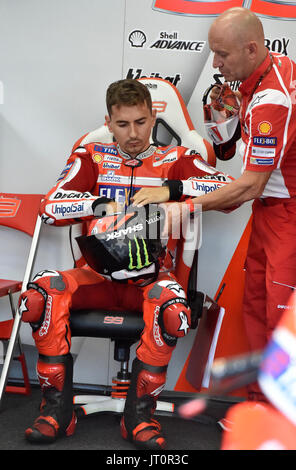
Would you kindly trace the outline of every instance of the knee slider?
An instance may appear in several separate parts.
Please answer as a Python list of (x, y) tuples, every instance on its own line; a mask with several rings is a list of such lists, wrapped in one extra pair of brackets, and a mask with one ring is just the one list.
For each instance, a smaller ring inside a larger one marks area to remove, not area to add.
[(47, 297), (46, 291), (37, 284), (33, 283), (28, 283), (28, 290), (22, 293), (19, 300), (19, 311), (22, 317), (22, 321), (30, 323), (35, 332), (41, 325), (43, 321), (45, 312)]
[(191, 322), (191, 311), (185, 298), (172, 298), (163, 304), (160, 308), (159, 316), (158, 321), (164, 341), (169, 345), (173, 347), (176, 343), (178, 338), (185, 336), (188, 332), (190, 328)]

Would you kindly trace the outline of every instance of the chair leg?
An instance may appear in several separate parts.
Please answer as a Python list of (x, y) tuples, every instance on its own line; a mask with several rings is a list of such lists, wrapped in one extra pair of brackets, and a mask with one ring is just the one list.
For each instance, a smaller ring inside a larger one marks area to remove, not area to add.
[[(16, 309), (14, 304), (13, 297), (11, 290), (8, 291), (10, 306), (13, 319), (15, 318), (16, 314)], [(23, 355), (22, 346), (19, 335), (17, 340), (19, 349), (20, 356), (22, 353)]]
[(18, 311), (17, 311), (15, 316), (11, 334), (5, 358), (1, 375), (0, 380), (0, 407), (1, 407), (3, 395), (5, 390), (8, 377), (8, 374), (11, 362), (13, 359), (13, 357), (15, 346), (18, 340), (19, 331), (21, 324), (21, 317)]
[[(124, 409), (125, 403), (125, 399), (121, 398), (112, 398), (103, 396), (87, 395), (83, 395), (79, 396), (75, 396), (73, 400), (74, 405), (76, 405), (76, 409), (79, 408), (86, 416), (91, 414), (103, 412), (122, 413)], [(161, 412), (174, 413), (174, 403), (161, 401), (157, 401), (156, 412)]]
[(128, 368), (128, 361), (121, 361), (120, 371), (116, 374), (118, 375), (112, 379), (112, 386), (111, 397), (92, 395), (86, 395), (74, 396), (73, 401), (74, 405), (83, 412), (84, 415), (101, 412), (109, 412), (122, 413), (124, 408), (125, 400), (130, 382)]
[[(14, 320), (12, 329), (9, 341), (9, 344), (3, 368), (0, 383), (0, 405), (1, 407), (1, 402), (4, 391), (8, 393), (15, 393), (19, 394), (28, 395), (31, 393), (31, 388), (26, 361), (21, 342), (19, 334), (20, 322), (20, 317), (18, 313), (15, 308), (12, 293), (9, 289), (8, 293), (11, 310), (12, 315)], [(6, 385), (8, 377), (9, 368), (11, 363), (14, 358), (19, 361), (21, 365), (23, 376), (24, 382), (24, 386), (20, 386)], [(16, 346), (18, 346), (18, 356), (14, 357)]]
[[(120, 370), (117, 375), (112, 381), (113, 385), (112, 386), (111, 397), (96, 395), (82, 395), (74, 396), (73, 402), (76, 407), (82, 411), (83, 415), (87, 415), (95, 413), (106, 412), (119, 413), (123, 413), (127, 393), (130, 383), (130, 374), (128, 371), (128, 361), (122, 361)], [(158, 401), (157, 402), (156, 412), (161, 411), (170, 413), (174, 413), (174, 403)]]
[(31, 386), (30, 384), (28, 372), (25, 357), (23, 353), (14, 359), (18, 360), (20, 362), (22, 369), (23, 376), (24, 380), (24, 386), (20, 386), (6, 385), (5, 392), (9, 393), (13, 393), (25, 395), (30, 395), (31, 391)]

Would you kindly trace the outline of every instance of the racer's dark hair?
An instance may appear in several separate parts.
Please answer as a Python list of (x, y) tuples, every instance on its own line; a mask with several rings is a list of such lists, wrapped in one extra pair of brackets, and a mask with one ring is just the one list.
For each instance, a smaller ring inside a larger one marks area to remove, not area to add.
[(120, 105), (131, 106), (146, 103), (152, 113), (152, 102), (150, 93), (148, 89), (144, 84), (139, 81), (135, 79), (123, 79), (113, 83), (108, 87), (106, 95), (106, 103), (108, 112), (110, 117), (112, 113), (111, 110), (113, 105), (122, 106)]

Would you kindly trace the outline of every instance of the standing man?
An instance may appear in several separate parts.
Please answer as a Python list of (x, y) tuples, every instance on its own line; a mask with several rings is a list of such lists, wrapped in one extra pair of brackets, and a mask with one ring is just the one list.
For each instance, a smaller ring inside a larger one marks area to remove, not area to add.
[[(264, 32), (261, 22), (256, 15), (244, 8), (234, 8), (223, 12), (211, 25), (208, 36), (210, 48), (213, 52), (213, 67), (218, 69), (227, 81), (240, 81), (241, 104), (240, 109), (240, 122), (242, 142), (239, 151), (243, 164), (241, 176), (233, 182), (217, 190), (193, 199), (193, 203), (201, 204), (204, 210), (224, 210), (254, 199), (252, 229), (246, 261), (246, 275), (243, 308), (244, 321), (251, 350), (263, 349), (283, 312), (288, 306), (289, 299), (296, 286), (296, 88), (296, 64), (287, 57), (267, 51), (264, 42)], [(169, 185), (156, 194), (147, 189), (139, 192), (134, 199), (134, 205), (141, 205), (152, 202), (165, 202), (170, 199)], [(256, 383), (249, 387), (249, 400), (266, 400)]]

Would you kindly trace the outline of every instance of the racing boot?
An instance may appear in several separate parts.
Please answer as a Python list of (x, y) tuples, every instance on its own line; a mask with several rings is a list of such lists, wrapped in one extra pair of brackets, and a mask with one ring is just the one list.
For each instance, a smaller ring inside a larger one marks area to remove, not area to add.
[(156, 407), (157, 399), (165, 384), (167, 366), (151, 366), (142, 362), (136, 358), (133, 362), (130, 386), (127, 395), (124, 411), (121, 421), (121, 434), (123, 438), (132, 441), (138, 448), (150, 450), (160, 450), (165, 448), (166, 443), (161, 431), (161, 425), (152, 417)]
[(73, 366), (72, 354), (68, 354), (63, 356), (47, 356), (39, 355), (37, 366), (37, 372), (42, 391), (42, 401), (40, 407), (41, 414), (35, 421), (33, 425), (25, 431), (25, 435), (28, 441), (32, 443), (50, 443), (55, 441), (58, 436), (63, 435), (71, 436), (74, 432), (76, 424), (76, 417), (73, 408), (73, 395), (72, 388)]

